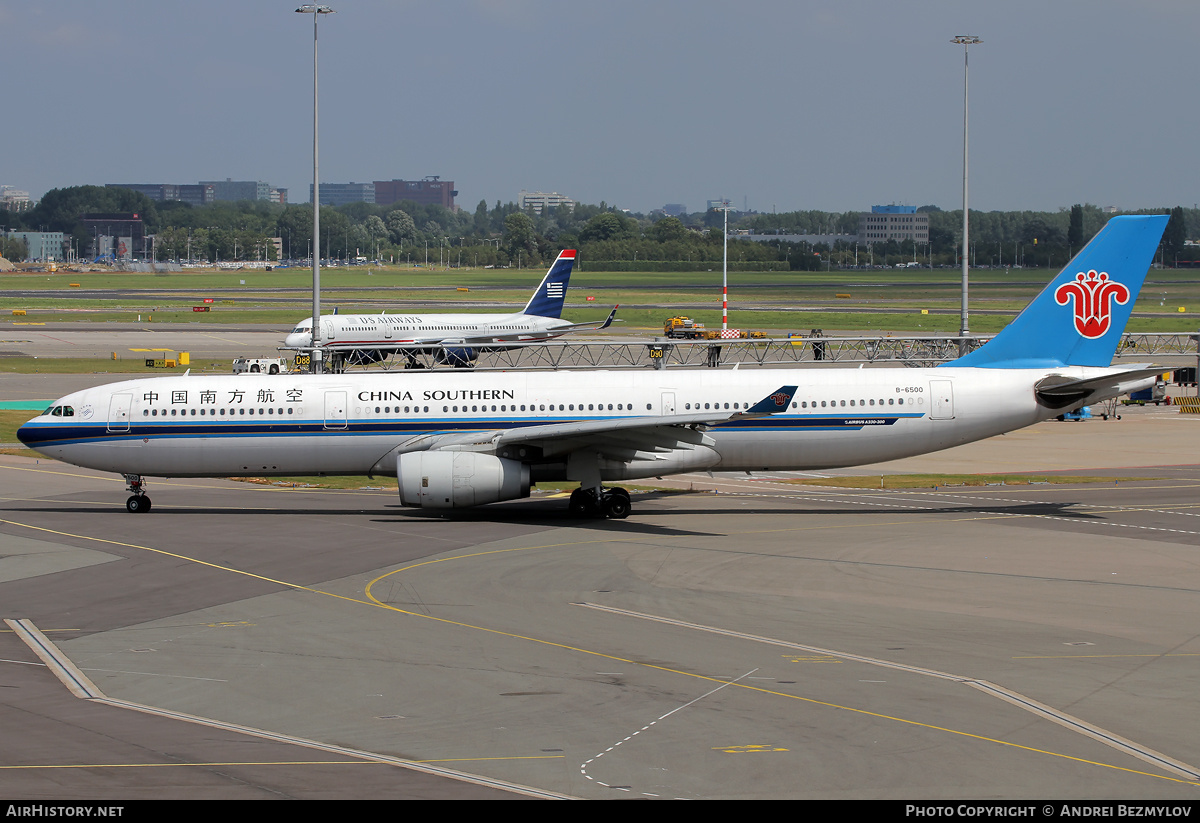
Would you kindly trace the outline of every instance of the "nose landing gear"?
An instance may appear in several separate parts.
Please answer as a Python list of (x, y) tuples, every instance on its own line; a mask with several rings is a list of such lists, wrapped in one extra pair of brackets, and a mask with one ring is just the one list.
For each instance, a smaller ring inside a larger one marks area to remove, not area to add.
[(140, 475), (133, 475), (127, 474), (123, 475), (127, 484), (127, 490), (132, 493), (126, 502), (126, 508), (131, 513), (141, 513), (151, 511), (151, 500), (145, 493), (145, 484)]

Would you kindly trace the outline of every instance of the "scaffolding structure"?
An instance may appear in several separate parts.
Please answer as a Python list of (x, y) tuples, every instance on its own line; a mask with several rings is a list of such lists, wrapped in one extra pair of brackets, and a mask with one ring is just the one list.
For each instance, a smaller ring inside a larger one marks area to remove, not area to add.
[[(388, 369), (472, 368), (478, 370), (532, 370), (733, 367), (777, 367), (864, 363), (930, 367), (945, 363), (985, 344), (992, 336), (834, 337), (805, 335), (786, 338), (682, 341), (657, 338), (642, 340), (569, 340), (506, 345), (498, 349), (471, 348), (474, 359), (462, 358), (466, 347), (460, 342), (436, 347), (376, 353), (374, 357), (357, 358), (338, 352), (334, 356), (335, 371), (361, 367), (353, 361), (362, 359), (363, 367)], [(1177, 360), (1187, 357), (1187, 365), (1195, 364), (1200, 356), (1200, 333), (1129, 333), (1124, 336), (1116, 354), (1117, 361), (1165, 361), (1162, 365), (1184, 365)]]

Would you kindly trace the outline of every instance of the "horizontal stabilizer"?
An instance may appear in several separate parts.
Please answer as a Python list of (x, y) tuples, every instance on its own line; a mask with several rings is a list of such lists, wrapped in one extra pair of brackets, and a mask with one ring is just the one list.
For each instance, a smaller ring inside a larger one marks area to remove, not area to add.
[(1094, 402), (1119, 396), (1152, 385), (1163, 372), (1162, 367), (1145, 367), (1136, 369), (1117, 371), (1097, 377), (1082, 379), (1071, 378), (1064, 375), (1052, 375), (1042, 379), (1033, 387), (1039, 403), (1048, 408), (1058, 409), (1089, 402)]

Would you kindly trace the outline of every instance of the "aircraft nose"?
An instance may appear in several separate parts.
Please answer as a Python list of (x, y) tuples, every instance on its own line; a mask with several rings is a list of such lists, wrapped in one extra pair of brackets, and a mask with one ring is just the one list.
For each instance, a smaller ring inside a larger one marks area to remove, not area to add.
[(35, 448), (38, 440), (36, 428), (27, 423), (17, 428), (16, 436), (21, 443), (30, 448)]

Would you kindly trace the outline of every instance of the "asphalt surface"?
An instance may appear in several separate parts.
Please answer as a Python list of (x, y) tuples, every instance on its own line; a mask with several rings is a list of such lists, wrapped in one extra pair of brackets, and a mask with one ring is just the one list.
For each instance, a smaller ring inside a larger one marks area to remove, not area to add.
[(574, 521), (562, 497), (540, 496), (445, 516), (402, 508), (387, 490), (317, 491), (213, 480), (150, 480), (151, 514), (128, 515), (121, 479), (34, 458), (0, 455), (0, 618), (29, 620), (104, 696), (75, 697), (14, 632), (0, 632), (0, 795), (36, 799), (416, 797), (1197, 799), (1200, 788), (1200, 697), (1193, 685), (1200, 649), (1199, 421), (1170, 409), (1138, 409), (1110, 421), (1051, 423), (936, 455), (840, 473), (888, 475), (900, 471), (1053, 471), (1114, 478), (1090, 484), (846, 490), (792, 484), (799, 474), (682, 476), (662, 482), (679, 490), (635, 493), (628, 521)]

